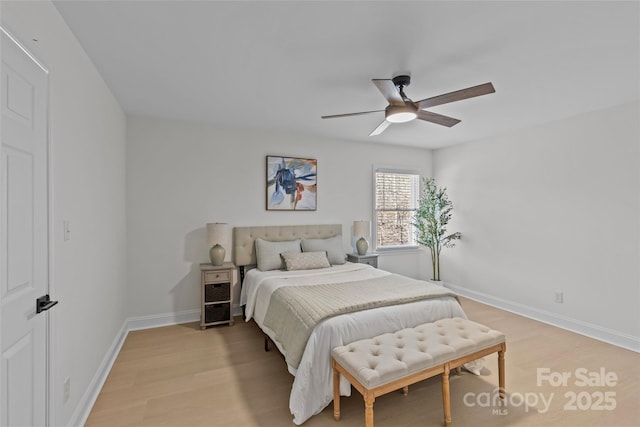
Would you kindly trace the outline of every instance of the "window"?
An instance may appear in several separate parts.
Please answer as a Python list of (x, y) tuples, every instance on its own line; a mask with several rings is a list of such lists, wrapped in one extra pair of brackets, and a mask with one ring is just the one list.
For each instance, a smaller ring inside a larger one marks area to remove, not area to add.
[(384, 169), (376, 169), (374, 178), (375, 204), (374, 212), (376, 249), (413, 248), (417, 246), (414, 229), (412, 223), (418, 204), (420, 181), (420, 175), (414, 172)]

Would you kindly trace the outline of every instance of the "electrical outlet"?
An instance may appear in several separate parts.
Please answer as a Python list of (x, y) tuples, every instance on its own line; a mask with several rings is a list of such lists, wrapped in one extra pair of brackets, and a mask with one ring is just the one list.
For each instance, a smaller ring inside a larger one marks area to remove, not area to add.
[(561, 291), (555, 291), (555, 303), (563, 303), (563, 292)]
[(63, 389), (64, 389), (63, 392), (64, 397), (63, 399), (65, 403), (69, 400), (70, 396), (70, 377), (67, 377), (64, 382)]

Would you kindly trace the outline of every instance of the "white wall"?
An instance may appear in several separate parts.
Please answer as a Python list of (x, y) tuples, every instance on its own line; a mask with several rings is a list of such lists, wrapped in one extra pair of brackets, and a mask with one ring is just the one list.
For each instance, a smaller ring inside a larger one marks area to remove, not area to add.
[[(52, 425), (67, 425), (79, 416), (77, 411), (87, 399), (85, 395), (125, 321), (126, 280), (125, 199), (125, 153), (126, 119), (124, 113), (53, 5), (49, 1), (27, 2), (1, 1), (2, 24), (18, 37), (50, 69), (50, 141), (52, 157), (53, 271), (51, 290), (52, 298), (61, 302), (49, 312), (54, 326), (52, 333), (54, 392)], [(62, 220), (70, 220), (72, 239), (64, 243), (62, 238)], [(63, 403), (63, 380), (68, 377), (71, 381), (71, 397)]]
[[(443, 251), (443, 278), (472, 296), (611, 341), (640, 349), (640, 242), (640, 113), (636, 103), (590, 113), (497, 137), (434, 151), (434, 172), (439, 184), (447, 187), (455, 208), (451, 231), (462, 231), (463, 238), (454, 249)], [(554, 303), (555, 290), (564, 292), (564, 304)]]
[[(428, 176), (431, 172), (431, 153), (427, 150), (367, 143), (320, 139), (308, 136), (222, 128), (191, 123), (138, 117), (129, 117), (127, 129), (127, 190), (129, 317), (154, 316), (199, 310), (199, 263), (209, 261), (204, 228), (207, 222), (228, 222), (234, 226), (333, 223), (342, 223), (346, 251), (350, 251), (350, 235), (353, 220), (372, 218), (372, 178), (374, 165), (399, 166), (416, 169)], [(265, 210), (266, 155), (280, 155), (318, 159), (317, 212), (281, 212)], [(416, 251), (405, 256), (381, 255), (379, 265), (386, 269), (417, 277), (427, 277), (423, 267), (429, 264), (424, 252)]]

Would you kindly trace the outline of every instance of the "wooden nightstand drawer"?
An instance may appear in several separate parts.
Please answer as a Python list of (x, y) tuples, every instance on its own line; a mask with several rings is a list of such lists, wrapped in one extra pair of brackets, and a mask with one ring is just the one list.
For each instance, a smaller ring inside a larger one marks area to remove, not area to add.
[(205, 277), (204, 279), (205, 283), (230, 282), (231, 278), (230, 275), (230, 271), (213, 271), (205, 272)]
[(212, 283), (204, 285), (204, 294), (205, 302), (210, 302), (227, 301), (231, 299), (230, 297), (231, 285), (230, 283), (222, 283), (216, 284)]

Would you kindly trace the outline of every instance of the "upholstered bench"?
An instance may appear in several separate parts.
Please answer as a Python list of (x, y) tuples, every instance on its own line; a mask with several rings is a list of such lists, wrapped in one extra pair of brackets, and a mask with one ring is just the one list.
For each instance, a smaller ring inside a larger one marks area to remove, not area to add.
[(447, 318), (375, 337), (334, 348), (332, 354), (334, 405), (334, 418), (340, 421), (340, 373), (363, 395), (365, 403), (365, 427), (373, 427), (373, 406), (375, 398), (395, 390), (403, 389), (406, 395), (409, 385), (442, 373), (442, 391), (445, 425), (451, 425), (449, 382), (450, 370), (491, 353), (498, 352), (500, 398), (504, 396), (504, 354), (506, 350), (505, 335), (500, 332), (475, 322), (460, 318)]

